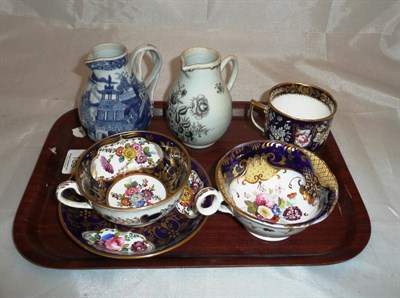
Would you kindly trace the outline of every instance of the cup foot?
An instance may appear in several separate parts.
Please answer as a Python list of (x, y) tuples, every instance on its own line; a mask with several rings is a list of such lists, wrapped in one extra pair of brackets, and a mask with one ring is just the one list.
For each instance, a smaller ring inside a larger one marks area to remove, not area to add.
[(214, 142), (209, 144), (203, 145), (197, 145), (184, 143), (184, 145), (195, 149), (202, 149), (207, 148), (213, 145), (214, 144), (216, 143)]
[(249, 233), (255, 237), (264, 241), (272, 242), (276, 242), (284, 240), (288, 238), (289, 238), (289, 236), (283, 237), (273, 237), (261, 236), (252, 232), (249, 231)]

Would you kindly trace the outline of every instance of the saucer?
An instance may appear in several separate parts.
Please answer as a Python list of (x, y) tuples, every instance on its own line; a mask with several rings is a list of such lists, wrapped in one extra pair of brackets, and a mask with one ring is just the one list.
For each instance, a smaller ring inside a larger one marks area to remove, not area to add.
[[(135, 259), (155, 256), (172, 250), (190, 240), (201, 228), (205, 224), (207, 217), (200, 214), (192, 208), (194, 197), (198, 190), (203, 187), (211, 186), (210, 178), (200, 164), (192, 158), (192, 171), (182, 198), (175, 208), (164, 217), (152, 224), (147, 226), (134, 228), (115, 224), (100, 217), (96, 211), (92, 209), (81, 209), (71, 208), (63, 204), (59, 203), (58, 212), (61, 225), (70, 238), (80, 246), (89, 251), (95, 254), (110, 258), (127, 259)], [(79, 198), (74, 192), (67, 190), (63, 195)]]

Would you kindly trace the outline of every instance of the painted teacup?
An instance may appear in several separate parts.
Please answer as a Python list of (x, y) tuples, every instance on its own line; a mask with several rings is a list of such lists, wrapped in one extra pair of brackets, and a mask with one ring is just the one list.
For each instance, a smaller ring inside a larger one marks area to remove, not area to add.
[[(294, 144), (300, 147), (314, 151), (324, 144), (329, 134), (332, 121), (337, 109), (337, 103), (331, 94), (319, 87), (308, 84), (287, 82), (279, 84), (271, 88), (266, 105), (251, 99), (250, 112), (251, 119), (254, 125), (266, 135), (268, 139), (282, 141)], [(265, 116), (265, 121), (262, 126), (254, 117), (254, 108), (263, 109)]]
[[(301, 232), (308, 227), (318, 223), (327, 218), (334, 208), (338, 199), (338, 182), (323, 160), (311, 152), (294, 145), (276, 141), (261, 140), (241, 144), (232, 149), (223, 156), (218, 163), (215, 174), (217, 186), (219, 190), (208, 187), (200, 190), (196, 198), (196, 206), (199, 212), (205, 215), (211, 215), (218, 211), (228, 213), (237, 218), (249, 233), (263, 240), (270, 241), (279, 241)], [(210, 205), (208, 200), (206, 206), (204, 202), (209, 196), (213, 198)]]
[[(76, 208), (95, 209), (101, 216), (110, 221), (118, 224), (137, 227), (151, 224), (167, 214), (176, 206), (191, 174), (191, 164), (190, 157), (184, 146), (174, 139), (159, 133), (148, 131), (133, 131), (119, 134), (108, 137), (98, 142), (85, 151), (79, 160), (75, 169), (75, 180), (69, 180), (61, 183), (57, 188), (56, 194), (59, 201), (68, 206)], [(63, 196), (63, 191), (67, 189), (73, 189), (79, 194), (84, 197), (85, 201), (73, 201)]]

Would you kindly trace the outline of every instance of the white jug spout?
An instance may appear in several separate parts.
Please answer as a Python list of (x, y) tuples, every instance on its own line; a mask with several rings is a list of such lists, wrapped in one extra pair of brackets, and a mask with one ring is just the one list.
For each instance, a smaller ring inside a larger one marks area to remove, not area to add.
[(197, 47), (195, 48), (191, 48), (184, 51), (181, 55), (181, 59), (182, 71), (186, 72), (191, 71), (198, 69), (211, 69), (215, 68), (219, 66), (221, 62), (221, 58), (220, 54), (216, 51), (212, 49), (201, 47)]

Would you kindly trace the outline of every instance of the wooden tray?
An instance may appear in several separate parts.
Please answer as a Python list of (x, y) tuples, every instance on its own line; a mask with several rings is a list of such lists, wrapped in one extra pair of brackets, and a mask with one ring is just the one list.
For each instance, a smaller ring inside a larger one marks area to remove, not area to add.
[[(266, 243), (248, 234), (238, 221), (226, 214), (219, 213), (209, 217), (206, 223), (194, 237), (184, 244), (173, 250), (152, 258), (128, 260), (112, 259), (99, 256), (87, 251), (78, 245), (65, 233), (60, 224), (58, 216), (58, 202), (55, 196), (55, 189), (60, 182), (68, 179), (68, 175), (61, 173), (65, 157), (69, 149), (85, 149), (93, 143), (87, 138), (78, 138), (73, 136), (72, 129), (80, 126), (77, 110), (72, 110), (58, 119), (50, 131), (18, 209), (13, 226), (13, 236), (16, 247), (23, 256), (36, 265), (52, 268), (74, 269), (85, 268), (146, 268), (191, 267), (319, 265), (338, 263), (351, 259), (361, 252), (369, 241), (371, 230), (369, 217), (362, 200), (333, 136), (329, 136), (327, 143), (316, 153), (325, 160), (339, 182), (340, 196), (334, 211), (325, 221), (309, 228), (304, 232), (281, 242)], [(234, 118), (226, 134), (213, 146), (200, 150), (188, 148), (189, 153), (205, 168), (214, 184), (214, 174), (215, 166), (222, 155), (234, 146), (247, 141), (263, 138), (262, 134), (248, 120), (248, 102), (234, 102)], [(156, 102), (155, 115), (148, 129), (170, 135), (164, 115), (165, 103)], [(56, 148), (56, 155), (49, 149)]]

